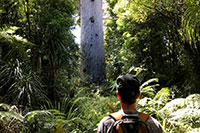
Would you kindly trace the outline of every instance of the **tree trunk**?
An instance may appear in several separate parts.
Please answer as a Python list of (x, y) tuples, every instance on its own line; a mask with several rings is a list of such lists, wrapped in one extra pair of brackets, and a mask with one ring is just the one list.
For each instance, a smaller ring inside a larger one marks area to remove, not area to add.
[(95, 83), (99, 84), (102, 83), (105, 79), (106, 78), (105, 73), (105, 58), (103, 32), (103, 18), (102, 13), (102, 0), (82, 0), (80, 1), (81, 27), (81, 43), (82, 63), (82, 67), (81, 69), (83, 78), (89, 80), (87, 81)]

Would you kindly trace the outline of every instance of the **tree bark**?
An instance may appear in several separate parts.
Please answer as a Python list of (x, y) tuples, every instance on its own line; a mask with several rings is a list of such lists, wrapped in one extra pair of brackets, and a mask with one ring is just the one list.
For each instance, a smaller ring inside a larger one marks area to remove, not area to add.
[(103, 82), (106, 78), (105, 73), (105, 55), (104, 48), (103, 27), (103, 21), (102, 4), (102, 0), (81, 0), (80, 3), (81, 24), (81, 43), (82, 63), (82, 68), (81, 66), (82, 75), (84, 79), (88, 79), (88, 81), (99, 84)]

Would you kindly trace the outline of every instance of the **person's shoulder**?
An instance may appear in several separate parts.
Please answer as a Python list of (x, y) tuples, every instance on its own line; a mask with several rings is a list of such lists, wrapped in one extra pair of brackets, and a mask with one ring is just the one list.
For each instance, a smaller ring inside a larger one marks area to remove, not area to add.
[(149, 117), (146, 122), (146, 123), (148, 126), (150, 133), (163, 133), (164, 132), (161, 125), (155, 118), (151, 117)]
[(107, 131), (112, 129), (112, 127), (115, 122), (115, 121), (112, 117), (108, 116), (107, 116), (103, 118), (98, 125), (98, 133), (102, 133), (107, 132)]
[(161, 124), (158, 122), (159, 121), (154, 118), (149, 116), (149, 117), (146, 122), (149, 123), (157, 125), (157, 126)]
[(107, 116), (106, 116), (101, 120), (99, 124), (109, 125), (107, 124), (112, 123), (116, 121), (111, 117), (109, 115)]

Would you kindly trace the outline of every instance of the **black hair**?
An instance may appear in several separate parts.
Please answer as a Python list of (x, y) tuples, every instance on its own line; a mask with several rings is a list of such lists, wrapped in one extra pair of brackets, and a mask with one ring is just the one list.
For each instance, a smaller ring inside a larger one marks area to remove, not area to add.
[(140, 88), (140, 84), (139, 81), (135, 75), (127, 74), (126, 75), (122, 75), (117, 78), (116, 81), (116, 88), (120, 96), (123, 103), (131, 104), (135, 103), (138, 95), (140, 91), (139, 86)]

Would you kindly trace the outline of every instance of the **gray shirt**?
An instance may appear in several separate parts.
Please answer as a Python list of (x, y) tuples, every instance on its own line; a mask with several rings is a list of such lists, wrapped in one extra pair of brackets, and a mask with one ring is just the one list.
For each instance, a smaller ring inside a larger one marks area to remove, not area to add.
[[(114, 133), (113, 129), (112, 129), (115, 122), (115, 121), (112, 117), (108, 116), (107, 116), (103, 118), (100, 122), (98, 126), (98, 131), (96, 132), (101, 133)], [(147, 125), (149, 130), (149, 133), (164, 133), (164, 132), (161, 125), (157, 120), (152, 117), (149, 117), (146, 122)], [(138, 114), (138, 112), (136, 111), (124, 111), (120, 110), (122, 114)]]

